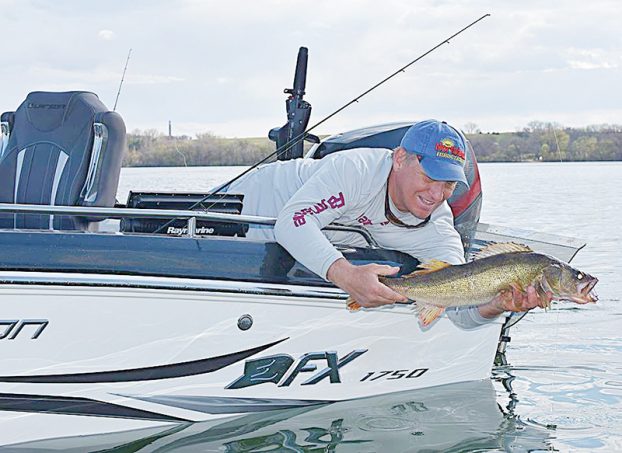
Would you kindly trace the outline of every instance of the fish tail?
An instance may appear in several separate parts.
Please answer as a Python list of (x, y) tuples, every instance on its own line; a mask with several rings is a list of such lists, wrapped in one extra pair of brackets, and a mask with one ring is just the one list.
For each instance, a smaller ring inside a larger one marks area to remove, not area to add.
[(346, 301), (346, 305), (348, 310), (351, 311), (356, 311), (362, 308), (355, 299), (353, 299), (350, 295)]

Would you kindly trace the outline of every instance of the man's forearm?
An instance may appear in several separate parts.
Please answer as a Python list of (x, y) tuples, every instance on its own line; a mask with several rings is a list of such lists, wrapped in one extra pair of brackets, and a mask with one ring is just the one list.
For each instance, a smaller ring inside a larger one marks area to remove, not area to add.
[(343, 256), (329, 241), (320, 229), (320, 226), (314, 224), (313, 220), (309, 220), (304, 226), (297, 228), (292, 226), (288, 217), (281, 214), (278, 219), (274, 229), (276, 240), (281, 245), (298, 261), (320, 277), (328, 279), (327, 275), (327, 271), (330, 265), (340, 258), (344, 261)]
[(491, 319), (497, 317), (506, 311), (503, 306), (503, 302), (496, 298), (491, 301), (491, 302), (481, 305), (477, 307), (480, 314), (484, 318)]

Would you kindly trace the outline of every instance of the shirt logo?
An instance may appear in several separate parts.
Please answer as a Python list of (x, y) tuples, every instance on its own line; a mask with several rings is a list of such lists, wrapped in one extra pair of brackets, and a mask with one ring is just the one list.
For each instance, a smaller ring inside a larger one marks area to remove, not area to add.
[(304, 208), (300, 211), (296, 211), (292, 219), (295, 227), (299, 227), (307, 223), (305, 217), (308, 215), (316, 215), (328, 209), (336, 209), (345, 206), (345, 199), (343, 193), (340, 191), (338, 195), (333, 195), (327, 199), (323, 199), (319, 202), (308, 208)]

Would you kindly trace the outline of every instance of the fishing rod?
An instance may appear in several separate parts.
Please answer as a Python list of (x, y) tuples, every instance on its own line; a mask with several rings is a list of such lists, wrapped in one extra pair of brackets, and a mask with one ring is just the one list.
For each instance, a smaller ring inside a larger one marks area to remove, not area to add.
[(122, 86), (128, 65), (132, 50), (130, 47), (127, 57), (124, 69), (122, 75), (122, 76), (118, 90), (113, 108), (113, 111), (116, 111), (117, 104), (120, 94)]
[[(228, 186), (273, 157), (277, 157), (286, 152), (292, 147), (305, 138), (310, 132), (365, 96), (411, 66), (445, 44), (449, 44), (450, 40), (454, 38), (484, 19), (491, 14), (485, 14), (450, 36), (446, 38), (433, 47), (428, 50), (377, 83), (316, 123), (280, 147), (278, 147), (275, 151), (259, 161), (232, 179), (226, 182), (210, 193), (206, 194), (202, 199), (196, 202), (187, 209), (191, 210), (200, 205), (207, 211), (216, 203), (225, 196), (224, 192), (218, 199), (213, 201), (210, 205), (204, 207), (203, 203), (208, 200), (211, 196), (215, 195)], [(176, 220), (178, 218), (173, 218), (153, 232), (158, 233)]]

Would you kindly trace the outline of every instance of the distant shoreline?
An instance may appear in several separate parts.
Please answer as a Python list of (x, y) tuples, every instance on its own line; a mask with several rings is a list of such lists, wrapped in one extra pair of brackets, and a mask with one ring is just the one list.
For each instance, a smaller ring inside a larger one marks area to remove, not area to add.
[[(533, 123), (519, 132), (483, 133), (473, 130), (466, 134), (480, 163), (537, 162), (583, 162), (622, 161), (622, 126), (612, 125), (591, 126), (583, 128), (566, 128), (548, 123)], [(224, 138), (208, 134), (200, 134), (196, 137), (180, 136), (166, 136), (155, 131), (136, 131), (127, 135), (128, 152), (123, 161), (123, 167), (171, 167), (220, 166), (244, 166), (252, 165), (275, 151), (275, 143), (263, 137), (245, 138)]]
[[(586, 160), (580, 161), (507, 161), (485, 161), (483, 162), (478, 160), (478, 164), (500, 164), (504, 163), (517, 164), (561, 164), (590, 163), (601, 163), (610, 162), (615, 163), (622, 162), (622, 158), (621, 160), (607, 161)], [(131, 166), (123, 166), (122, 168), (128, 169), (133, 168), (200, 168), (223, 167), (234, 167), (247, 168), (253, 164), (243, 164), (237, 165), (233, 164), (231, 165), (189, 165), (185, 166), (181, 165), (153, 165)]]

